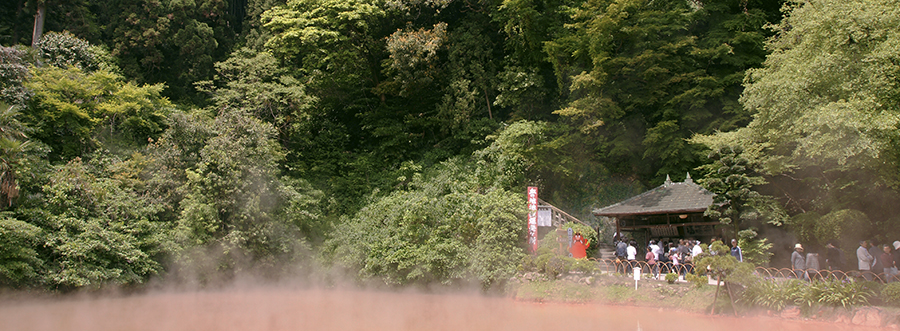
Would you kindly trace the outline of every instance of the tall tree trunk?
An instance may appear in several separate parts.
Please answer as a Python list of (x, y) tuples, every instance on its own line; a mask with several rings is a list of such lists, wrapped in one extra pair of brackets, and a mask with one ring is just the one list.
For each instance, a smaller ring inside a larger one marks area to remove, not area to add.
[(35, 48), (39, 42), (42, 36), (45, 16), (45, 5), (44, 1), (38, 1), (37, 6), (37, 11), (35, 15), (34, 27), (32, 41), (32, 47)]
[(488, 94), (487, 88), (485, 87), (483, 87), (483, 91), (485, 96), (485, 100), (486, 102), (487, 108), (489, 115), (489, 119), (493, 120), (492, 112), (491, 107), (491, 103)]

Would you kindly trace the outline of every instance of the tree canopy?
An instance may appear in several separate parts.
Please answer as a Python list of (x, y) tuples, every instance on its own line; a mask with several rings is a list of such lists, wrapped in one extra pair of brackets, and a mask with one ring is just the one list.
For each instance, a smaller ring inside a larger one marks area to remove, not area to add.
[[(705, 216), (721, 221), (720, 228), (746, 242), (755, 260), (769, 260), (767, 234), (785, 230), (807, 245), (844, 237), (896, 239), (900, 211), (899, 138), (900, 10), (896, 0), (719, 0), (697, 1), (606, 0), (514, 0), (492, 1), (430, 0), (119, 0), (102, 4), (85, 1), (19, 0), (0, 3), (0, 284), (11, 287), (39, 287), (64, 290), (111, 285), (139, 286), (156, 277), (201, 284), (220, 282), (250, 271), (282, 276), (316, 264), (347, 268), (361, 280), (400, 284), (480, 282), (484, 287), (500, 286), (514, 271), (524, 253), (523, 193), (528, 186), (540, 186), (541, 198), (597, 227), (602, 223), (590, 212), (662, 183), (668, 175), (690, 173), (718, 197)], [(45, 19), (42, 38), (30, 41), (37, 12)]]

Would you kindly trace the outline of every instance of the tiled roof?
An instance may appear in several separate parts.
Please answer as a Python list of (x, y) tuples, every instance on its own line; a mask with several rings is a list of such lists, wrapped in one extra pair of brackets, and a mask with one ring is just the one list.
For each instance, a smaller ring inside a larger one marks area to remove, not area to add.
[(673, 183), (668, 176), (664, 184), (646, 192), (615, 204), (599, 209), (595, 209), (593, 213), (598, 216), (611, 216), (657, 214), (674, 213), (699, 212), (705, 211), (713, 202), (714, 193), (708, 191), (699, 185), (694, 183), (689, 174), (684, 182)]

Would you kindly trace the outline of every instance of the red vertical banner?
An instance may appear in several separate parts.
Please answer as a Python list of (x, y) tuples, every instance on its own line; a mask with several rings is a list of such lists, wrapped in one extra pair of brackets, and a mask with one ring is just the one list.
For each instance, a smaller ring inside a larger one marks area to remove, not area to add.
[(528, 237), (527, 239), (532, 249), (532, 253), (536, 254), (538, 246), (537, 236), (538, 236), (537, 214), (538, 208), (538, 187), (527, 187), (528, 219)]

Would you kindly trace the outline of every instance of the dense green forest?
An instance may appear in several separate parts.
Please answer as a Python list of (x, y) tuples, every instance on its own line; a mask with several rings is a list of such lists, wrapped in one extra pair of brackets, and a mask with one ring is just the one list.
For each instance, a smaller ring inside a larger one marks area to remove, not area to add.
[(858, 239), (900, 240), (900, 3), (896, 0), (227, 0), (13, 0), (0, 3), (0, 284), (9, 288), (40, 288), (64, 291), (107, 286), (140, 286), (151, 281), (212, 285), (247, 273), (269, 277), (326, 277), (331, 272), (390, 285), (475, 282), (488, 288), (509, 278), (525, 256), (525, 186), (539, 186), (542, 198), (596, 226), (603, 225), (590, 212), (662, 183), (668, 174), (680, 181), (688, 173), (719, 196), (707, 215), (720, 220), (729, 233), (753, 240), (755, 234), (778, 232), (813, 246), (835, 239), (851, 250)]

